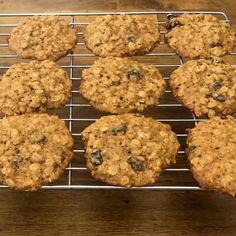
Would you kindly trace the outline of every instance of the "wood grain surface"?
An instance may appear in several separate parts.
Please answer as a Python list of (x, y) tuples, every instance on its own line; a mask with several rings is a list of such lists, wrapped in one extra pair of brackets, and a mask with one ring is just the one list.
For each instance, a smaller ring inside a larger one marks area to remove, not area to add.
[[(7, 189), (0, 189), (0, 235), (7, 236), (29, 235), (35, 236), (42, 235), (46, 236), (77, 235), (135, 235), (139, 236), (160, 235), (236, 235), (236, 200), (227, 196), (203, 191), (167, 191), (109, 190), (42, 190), (33, 193), (23, 192), (17, 192)], [(135, 0), (131, 1), (121, 0), (79, 0), (44, 0), (30, 1), (0, 0), (0, 13), (21, 12), (69, 12), (92, 11), (141, 10), (196, 10), (225, 11), (231, 18), (233, 25), (236, 25), (236, 0), (222, 0), (203, 0), (195, 1), (173, 0), (159, 1)]]

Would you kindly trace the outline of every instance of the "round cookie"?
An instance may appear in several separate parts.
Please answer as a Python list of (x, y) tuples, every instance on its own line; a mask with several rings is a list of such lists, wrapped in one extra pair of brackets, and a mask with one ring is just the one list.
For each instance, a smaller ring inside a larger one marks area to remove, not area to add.
[(158, 69), (151, 65), (146, 65), (124, 58), (107, 57), (98, 59), (92, 66), (91, 68), (83, 70), (82, 75), (82, 79), (80, 87), (80, 92), (93, 106), (99, 110), (119, 114), (137, 110), (140, 111), (144, 110), (147, 106), (156, 105), (160, 97), (164, 92), (166, 84), (158, 70)]
[(22, 63), (16, 64), (12, 66), (8, 70), (3, 76), (0, 82), (0, 113), (7, 116), (15, 114), (19, 114), (35, 112), (42, 112), (49, 108), (57, 108), (62, 106), (67, 103), (70, 97), (71, 87), (72, 89), (72, 83), (67, 74), (62, 68), (54, 63), (54, 62), (46, 60), (47, 61), (32, 61), (29, 63)]
[(71, 28), (70, 28), (69, 24), (58, 16), (35, 16), (31, 17), (27, 17), (20, 21), (17, 27), (12, 30), (10, 34), (9, 43), (9, 48), (22, 58), (26, 58), (40, 60), (44, 60), (49, 59), (55, 61), (66, 55), (70, 51), (74, 48), (78, 40), (77, 37), (77, 31)]
[(235, 157), (236, 149), (236, 124), (233, 118), (229, 116), (225, 119), (223, 119), (218, 117), (198, 123), (196, 127), (189, 131), (187, 141), (188, 147), (187, 151), (188, 157), (190, 164), (191, 170), (193, 174), (199, 185), (206, 189), (213, 190), (219, 192), (227, 193), (232, 196), (236, 196), (236, 155)]
[(94, 178), (113, 185), (119, 185), (127, 187), (147, 185), (155, 182), (158, 178), (163, 169), (174, 163), (179, 146), (176, 136), (171, 130), (170, 126), (161, 123), (150, 118), (146, 118), (142, 116), (133, 114), (124, 114), (122, 115), (118, 115), (104, 116), (88, 127), (82, 132), (82, 137), (85, 144), (85, 155), (88, 169)]
[(171, 31), (166, 34), (166, 39), (170, 47), (177, 51), (177, 53), (187, 58), (191, 59), (204, 58), (208, 58), (211, 56), (222, 56), (232, 51), (236, 43), (236, 38), (235, 33), (226, 22), (222, 22), (215, 17), (211, 15), (203, 14), (184, 14), (177, 17), (170, 15), (168, 18), (167, 29)]
[(159, 43), (160, 39), (160, 34), (156, 24), (155, 20), (144, 16), (126, 15), (107, 15), (97, 17), (93, 22), (88, 25), (85, 31), (84, 35), (84, 39), (87, 46), (91, 51), (97, 55), (104, 57), (109, 56), (121, 56), (142, 55), (150, 52)]
[(192, 110), (193, 110), (196, 115), (199, 116), (206, 114), (210, 117), (217, 115), (224, 115), (231, 114), (236, 112), (236, 68), (216, 58), (213, 58), (208, 60), (204, 59), (189, 61), (177, 69), (171, 74), (169, 82), (171, 88), (175, 97), (180, 101), (187, 107)]
[(24, 115), (19, 115), (3, 118), (0, 122), (0, 166), (3, 176), (4, 184), (16, 189), (33, 191), (38, 189), (43, 185), (54, 181), (58, 179), (72, 158), (73, 154), (72, 150), (73, 140), (71, 135), (64, 122), (57, 117), (46, 114), (26, 114)]

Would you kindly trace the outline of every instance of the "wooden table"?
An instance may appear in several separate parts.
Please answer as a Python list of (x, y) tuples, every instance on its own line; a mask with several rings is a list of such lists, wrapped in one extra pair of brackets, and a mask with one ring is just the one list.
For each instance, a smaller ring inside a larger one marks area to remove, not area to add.
[[(102, 235), (172, 235), (236, 235), (236, 200), (223, 195), (201, 191), (129, 191), (115, 190), (111, 191), (101, 190), (72, 190), (68, 191), (56, 190), (43, 190), (33, 193), (17, 192), (6, 189), (0, 189), (0, 235), (8, 236), (15, 235), (30, 235), (34, 236), (41, 235)], [(51, 0), (26, 1), (20, 0), (0, 0), (0, 13), (15, 12), (72, 12), (100, 10), (129, 10), (136, 9), (143, 10), (147, 9), (162, 10), (198, 10), (225, 11), (236, 26), (236, 2), (231, 0), (220, 1), (202, 0), (198, 1), (192, 0), (187, 1), (181, 0), (151, 1), (143, 0), (137, 1), (116, 0), (104, 1), (82, 0), (78, 1), (74, 0), (61, 1)]]

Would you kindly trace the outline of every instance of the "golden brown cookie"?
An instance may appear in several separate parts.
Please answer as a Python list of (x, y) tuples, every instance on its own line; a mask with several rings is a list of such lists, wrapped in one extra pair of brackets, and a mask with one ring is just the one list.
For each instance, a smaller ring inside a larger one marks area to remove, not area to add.
[(235, 33), (230, 26), (226, 23), (219, 20), (215, 17), (211, 15), (203, 14), (183, 14), (179, 16), (170, 15), (168, 18), (167, 29), (170, 30), (166, 35), (167, 41), (170, 47), (177, 51), (177, 53), (187, 58), (191, 59), (204, 58), (208, 58), (211, 56), (222, 56), (232, 51), (236, 43), (236, 38)]
[(191, 169), (193, 174), (199, 185), (206, 189), (212, 190), (229, 194), (232, 196), (236, 196), (236, 168), (235, 170), (236, 162), (236, 125), (235, 120), (229, 116), (224, 119), (218, 117), (198, 123), (198, 125), (189, 132), (187, 140), (188, 147), (187, 151)]
[(35, 112), (43, 112), (50, 108), (57, 108), (62, 106), (66, 104), (70, 98), (70, 94), (72, 86), (72, 83), (67, 74), (62, 68), (51, 61), (45, 60), (47, 61), (32, 61), (29, 63), (21, 63), (11, 66), (9, 70), (4, 74), (0, 82), (0, 113), (7, 116), (15, 114), (19, 114)]
[(91, 68), (83, 70), (82, 75), (82, 79), (80, 89), (81, 94), (97, 109), (103, 111), (120, 114), (137, 110), (140, 111), (144, 110), (146, 107), (155, 105), (158, 103), (159, 99), (164, 92), (166, 84), (158, 70), (158, 69), (151, 65), (145, 65), (126, 58), (108, 57), (98, 59), (92, 66)]
[(231, 114), (236, 112), (236, 71), (235, 67), (223, 62), (222, 59), (217, 58), (213, 58), (208, 60), (204, 59), (189, 61), (177, 69), (171, 74), (169, 82), (171, 88), (175, 97), (180, 101), (187, 107), (192, 110), (193, 110), (196, 115), (199, 116), (206, 114), (210, 117), (217, 115), (224, 115)]
[(9, 48), (16, 53), (19, 57), (40, 60), (44, 60), (49, 59), (55, 61), (66, 55), (70, 51), (72, 51), (78, 41), (77, 36), (77, 30), (70, 28), (69, 24), (58, 16), (34, 16), (32, 17), (27, 17), (20, 21), (17, 27), (12, 30), (10, 34), (9, 43)]
[(174, 163), (179, 146), (176, 136), (171, 130), (170, 126), (161, 123), (150, 118), (146, 118), (142, 116), (133, 114), (125, 114), (119, 115), (104, 116), (88, 127), (82, 132), (82, 137), (85, 144), (85, 155), (88, 169), (91, 173), (93, 177), (110, 184), (124, 186), (126, 187), (148, 185), (154, 183), (158, 178), (163, 169)]
[(128, 15), (107, 15), (105, 16), (99, 16), (91, 23), (87, 27), (84, 34), (85, 44), (86, 42), (87, 47), (97, 55), (104, 57), (109, 56), (121, 56), (142, 55), (149, 52), (159, 43), (160, 39), (160, 34), (154, 19), (151, 19), (146, 16)]
[(64, 122), (55, 116), (51, 116), (47, 114), (27, 114), (3, 118), (0, 122), (0, 167), (3, 175), (4, 183), (12, 188), (20, 190), (28, 190), (32, 191), (36, 190), (45, 184), (56, 181), (61, 175), (68, 164), (71, 160), (73, 155), (72, 149), (73, 141), (72, 137)]

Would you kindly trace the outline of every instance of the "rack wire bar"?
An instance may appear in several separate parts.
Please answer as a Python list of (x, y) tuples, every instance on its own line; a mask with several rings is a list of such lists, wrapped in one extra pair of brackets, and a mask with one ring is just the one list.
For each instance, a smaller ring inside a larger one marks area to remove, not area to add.
[[(178, 14), (187, 13), (191, 14), (195, 13), (212, 14), (216, 16), (221, 20), (230, 24), (230, 20), (226, 13), (219, 11), (212, 12), (208, 11), (147, 11), (139, 12), (135, 11), (133, 12), (99, 12), (93, 13), (89, 12), (63, 13), (8, 13), (0, 14), (0, 70), (2, 74), (13, 64), (18, 62), (13, 61), (18, 59), (14, 53), (8, 51), (8, 47), (7, 38), (10, 34), (10, 30), (17, 25), (20, 17), (39, 15), (58, 15), (63, 17), (67, 17), (71, 27), (79, 29), (79, 41), (73, 53), (67, 55), (60, 64), (68, 73), (73, 83), (70, 102), (65, 106), (63, 111), (57, 113), (63, 120), (67, 122), (69, 128), (75, 141), (74, 153), (75, 157), (71, 164), (67, 167), (64, 176), (56, 182), (51, 185), (43, 186), (42, 189), (128, 189), (118, 186), (106, 185), (100, 182), (93, 180), (88, 173), (83, 157), (84, 151), (81, 140), (81, 130), (96, 120), (104, 114), (98, 112), (82, 99), (79, 92), (79, 87), (81, 70), (90, 67), (96, 57), (93, 53), (86, 49), (83, 39), (83, 29), (90, 21), (90, 17), (110, 14), (115, 15), (120, 14), (143, 15), (153, 15), (157, 16), (161, 34), (164, 35), (167, 31), (162, 27), (165, 25), (168, 14)], [(161, 117), (154, 118), (162, 122), (168, 123), (176, 129), (178, 139), (182, 141), (182, 146), (178, 153), (178, 159), (182, 164), (171, 167), (166, 169), (161, 176), (167, 174), (172, 176), (163, 182), (162, 180), (151, 186), (139, 187), (134, 187), (130, 189), (141, 190), (202, 190), (193, 179), (190, 181), (184, 179), (181, 183), (177, 180), (180, 175), (186, 174), (191, 176), (189, 167), (186, 161), (185, 146), (184, 146), (187, 135), (184, 128), (193, 128), (198, 122), (207, 119), (204, 117), (198, 118), (187, 109), (184, 108), (181, 104), (174, 100), (170, 102), (168, 97), (172, 95), (170, 89), (166, 89), (165, 94), (166, 98), (158, 105), (157, 110), (164, 109)], [(184, 60), (173, 51), (167, 47), (164, 40), (162, 40), (159, 47), (165, 47), (169, 50), (159, 51), (158, 49), (139, 58), (149, 64), (148, 60), (157, 60), (156, 63), (150, 62), (160, 70), (174, 70), (184, 63)], [(162, 65), (157, 61), (167, 61), (166, 58), (176, 58), (175, 62), (171, 61)], [(181, 117), (173, 117), (173, 114), (181, 108)], [(168, 81), (170, 73), (168, 74), (163, 74), (165, 80)], [(236, 52), (232, 52), (229, 56), (235, 56)], [(0, 185), (1, 189), (7, 186)], [(155, 115), (161, 113), (157, 111)], [(9, 60), (12, 60), (8, 63), (5, 63)], [(17, 20), (13, 21), (14, 17)]]
[[(191, 190), (203, 190), (203, 189), (197, 186), (156, 186), (147, 186), (139, 187), (125, 188), (120, 186), (104, 185), (64, 185), (55, 185), (53, 186), (43, 186), (42, 189), (104, 189), (115, 190), (113, 189), (119, 190), (117, 189), (126, 190), (131, 190), (129, 189), (136, 190), (186, 190), (184, 191)], [(3, 186), (1, 187), (5, 187), (7, 186)]]
[(59, 13), (61, 12), (55, 13), (2, 13), (0, 16), (1, 17), (16, 17), (20, 16), (24, 17), (25, 16), (44, 15), (50, 15), (69, 16), (94, 16), (105, 15), (109, 14), (112, 15), (127, 14), (134, 15), (147, 14), (145, 15), (154, 14), (166, 14), (164, 15), (171, 14), (181, 14), (185, 13), (194, 14), (201, 14), (199, 13), (206, 14), (216, 14), (224, 16), (225, 20), (229, 20), (227, 14), (221, 11), (118, 11), (116, 12), (94, 12), (96, 13), (89, 12), (85, 12), (63, 13)]
[[(72, 105), (69, 109), (69, 129), (72, 134), (72, 119), (71, 121), (72, 117), (73, 108)], [(69, 166), (68, 177), (68, 186), (71, 186), (71, 180), (72, 176), (71, 165), (72, 165), (70, 162)], [(69, 74), (71, 79), (73, 76), (73, 57), (70, 57), (70, 69)], [(71, 21), (70, 19), (71, 24), (75, 23), (74, 22), (74, 16), (71, 16)], [(73, 94), (70, 99), (70, 104), (73, 104)], [(71, 25), (71, 28), (74, 28), (74, 26), (75, 25)]]

